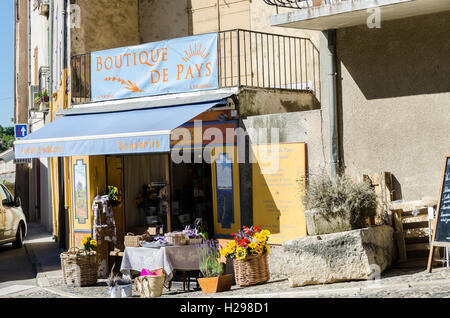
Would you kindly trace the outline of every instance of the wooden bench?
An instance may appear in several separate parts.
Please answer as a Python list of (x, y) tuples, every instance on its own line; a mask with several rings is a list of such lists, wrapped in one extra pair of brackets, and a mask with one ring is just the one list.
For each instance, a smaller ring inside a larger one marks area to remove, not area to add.
[[(395, 230), (394, 235), (397, 244), (399, 260), (401, 262), (405, 262), (408, 260), (407, 253), (409, 251), (417, 251), (426, 250), (429, 243), (428, 236), (413, 236), (406, 238), (406, 231), (416, 229), (428, 228), (428, 221), (427, 219), (429, 207), (436, 208), (437, 202), (436, 200), (418, 200), (414, 201), (394, 201), (389, 204), (389, 210), (393, 213), (394, 225)], [(404, 222), (413, 217), (417, 217), (421, 220), (410, 222)]]

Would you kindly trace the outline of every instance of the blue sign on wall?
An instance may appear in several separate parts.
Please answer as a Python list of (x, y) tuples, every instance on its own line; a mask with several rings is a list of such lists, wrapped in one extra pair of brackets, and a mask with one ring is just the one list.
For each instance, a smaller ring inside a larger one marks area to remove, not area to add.
[(16, 124), (15, 127), (15, 137), (18, 138), (22, 138), (27, 136), (28, 134), (28, 125), (26, 124)]
[(219, 155), (218, 159), (215, 161), (216, 173), (216, 185), (217, 207), (217, 219), (223, 229), (230, 229), (231, 225), (235, 223), (234, 216), (234, 208), (233, 185), (233, 180), (232, 173), (233, 175), (232, 160), (228, 156), (228, 154), (224, 153)]
[(97, 101), (118, 99), (203, 90), (218, 88), (217, 37), (217, 33), (201, 35), (175, 39), (95, 52), (91, 53), (91, 78), (92, 100)]

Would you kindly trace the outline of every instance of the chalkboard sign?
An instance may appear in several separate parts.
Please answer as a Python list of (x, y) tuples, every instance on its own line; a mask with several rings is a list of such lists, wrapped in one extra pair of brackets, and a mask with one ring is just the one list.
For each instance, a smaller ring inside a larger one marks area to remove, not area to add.
[(437, 211), (433, 228), (433, 233), (428, 263), (428, 272), (431, 272), (431, 270), (434, 252), (435, 247), (450, 247), (450, 155), (447, 155), (445, 159), (441, 188)]
[(440, 196), (438, 212), (436, 216), (436, 227), (435, 232), (434, 241), (439, 242), (445, 242), (450, 243), (450, 158), (447, 156), (443, 179), (443, 183), (441, 192)]

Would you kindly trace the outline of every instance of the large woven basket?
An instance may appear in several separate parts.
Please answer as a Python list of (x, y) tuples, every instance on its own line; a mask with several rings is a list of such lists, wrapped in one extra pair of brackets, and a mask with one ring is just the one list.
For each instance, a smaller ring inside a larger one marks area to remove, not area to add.
[(135, 290), (139, 293), (141, 298), (152, 298), (159, 297), (162, 295), (165, 279), (165, 275), (147, 275), (145, 276), (140, 276), (135, 279)]
[(179, 233), (166, 233), (165, 236), (166, 241), (170, 244), (173, 245), (186, 245), (188, 240), (187, 236), (185, 234)]
[(202, 244), (203, 240), (203, 238), (190, 238), (187, 240), (187, 244), (190, 245)]
[(124, 238), (124, 243), (125, 247), (140, 247), (141, 236), (135, 235), (129, 231)]
[(240, 286), (248, 286), (260, 284), (267, 282), (270, 278), (269, 268), (267, 254), (260, 255), (253, 255), (247, 256), (244, 260), (233, 259), (233, 264), (236, 284)]
[(68, 251), (60, 254), (62, 270), (63, 274), (63, 281), (66, 285), (79, 287), (96, 285), (97, 280), (97, 269), (98, 271), (96, 256), (96, 252), (93, 251), (89, 253), (84, 250), (76, 248), (72, 248)]

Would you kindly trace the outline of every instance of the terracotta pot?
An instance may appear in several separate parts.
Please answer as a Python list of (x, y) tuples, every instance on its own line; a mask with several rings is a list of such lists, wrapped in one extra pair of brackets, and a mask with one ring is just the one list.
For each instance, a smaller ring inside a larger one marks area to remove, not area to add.
[(217, 277), (211, 277), (199, 278), (197, 279), (203, 293), (207, 294), (209, 293), (213, 293), (227, 291), (231, 289), (232, 280), (233, 276), (232, 274), (227, 274)]

